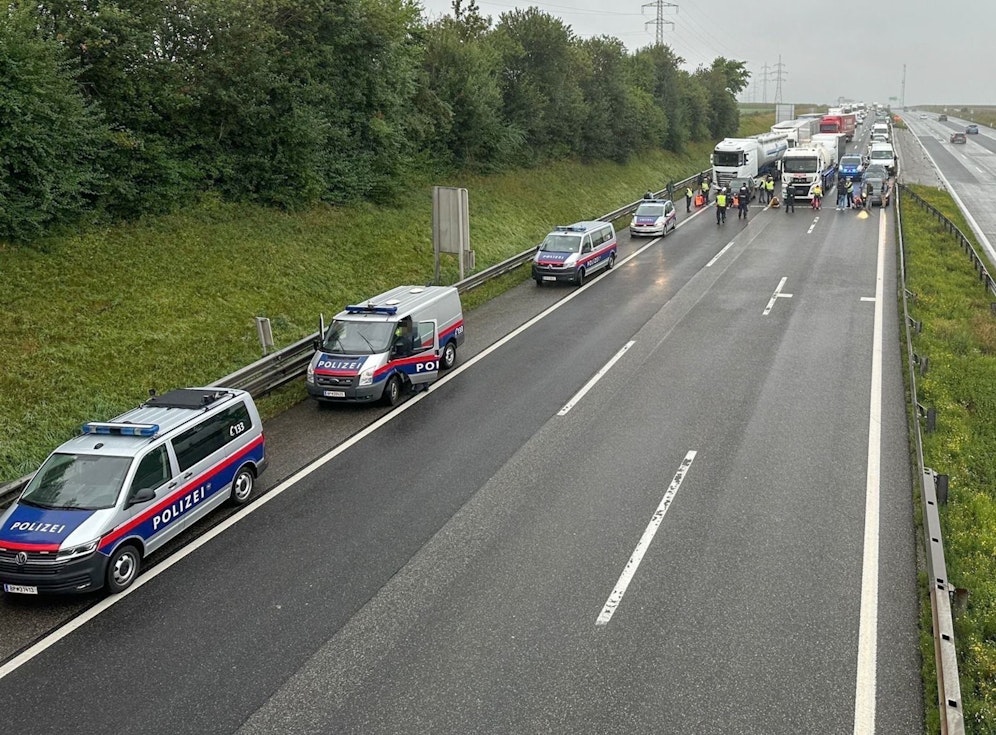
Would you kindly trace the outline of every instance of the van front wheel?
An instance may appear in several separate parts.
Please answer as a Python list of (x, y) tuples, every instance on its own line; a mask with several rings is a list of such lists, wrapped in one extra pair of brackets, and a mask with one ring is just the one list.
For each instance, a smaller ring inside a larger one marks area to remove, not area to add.
[(585, 279), (585, 272), (584, 268), (580, 268), (577, 273), (575, 280), (576, 285), (580, 287), (584, 285)]
[(442, 350), (441, 367), (445, 370), (449, 370), (455, 365), (457, 357), (456, 347), (452, 341), (448, 341)]
[(120, 593), (129, 587), (137, 577), (141, 566), (141, 556), (138, 548), (131, 544), (124, 544), (116, 550), (109, 559), (106, 574), (106, 586), (111, 594)]
[(401, 380), (396, 374), (390, 377), (384, 389), (384, 403), (389, 406), (396, 406), (400, 400), (402, 391), (401, 388)]
[(243, 505), (249, 501), (252, 494), (254, 482), (254, 476), (251, 470), (247, 467), (241, 467), (233, 480), (230, 501), (232, 505), (239, 506)]

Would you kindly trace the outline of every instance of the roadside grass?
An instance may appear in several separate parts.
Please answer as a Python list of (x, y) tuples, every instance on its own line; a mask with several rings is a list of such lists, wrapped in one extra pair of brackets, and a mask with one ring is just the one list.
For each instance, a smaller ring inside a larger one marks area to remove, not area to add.
[(946, 106), (936, 105), (927, 105), (916, 108), (939, 113), (945, 113), (960, 119), (966, 119), (979, 124), (985, 125), (989, 127), (996, 127), (996, 106), (974, 105), (950, 105)]
[[(253, 317), (269, 317), (278, 348), (316, 331), (319, 312), (331, 317), (347, 303), (404, 283), (430, 283), (434, 276), (431, 231), (431, 185), (467, 187), (470, 195), (471, 239), (478, 269), (494, 264), (539, 242), (552, 225), (594, 218), (707, 167), (712, 144), (699, 143), (680, 154), (654, 152), (624, 164), (560, 162), (494, 176), (452, 174), (433, 181), (411, 180), (406, 194), (391, 206), (322, 207), (293, 214), (206, 198), (197, 206), (176, 214), (54, 238), (24, 248), (0, 242), (0, 413), (0, 483), (33, 471), (50, 450), (75, 433), (83, 421), (108, 418), (141, 402), (150, 390), (210, 383), (261, 356)], [(260, 403), (270, 417), (305, 395), (291, 386)], [(466, 296), (467, 309), (515, 283), (508, 277)], [(771, 115), (744, 115), (741, 135), (767, 130), (774, 121)], [(458, 278), (455, 260), (445, 260), (439, 282), (452, 284)]]
[[(951, 583), (968, 591), (968, 603), (955, 611), (955, 628), (966, 730), (974, 734), (996, 733), (996, 317), (990, 305), (993, 301), (966, 255), (930, 214), (909, 201), (903, 208), (903, 234), (908, 255), (907, 286), (915, 296), (910, 315), (923, 325), (921, 333), (913, 335), (913, 352), (929, 359), (929, 370), (917, 380), (920, 404), (937, 409), (936, 431), (924, 434), (924, 464), (949, 477), (949, 502), (941, 508), (946, 560)], [(914, 191), (940, 210), (975, 241), (956, 205), (945, 192), (927, 187), (913, 186)], [(925, 695), (936, 691), (928, 608), (923, 644)]]

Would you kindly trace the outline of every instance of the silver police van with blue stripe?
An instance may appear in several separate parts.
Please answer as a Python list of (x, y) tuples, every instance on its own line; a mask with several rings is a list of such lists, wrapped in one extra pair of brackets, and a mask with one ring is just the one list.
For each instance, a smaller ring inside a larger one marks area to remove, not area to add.
[(249, 393), (229, 388), (188, 388), (150, 397), (144, 404), (107, 422), (85, 423), (80, 435), (66, 442), (48, 457), (23, 490), (17, 501), (0, 516), (0, 582), (6, 594), (24, 594), (85, 592), (106, 587), (112, 592), (121, 592), (136, 580), (144, 558), (226, 501), (239, 506), (251, 500), (255, 480), (267, 465), (261, 419)]

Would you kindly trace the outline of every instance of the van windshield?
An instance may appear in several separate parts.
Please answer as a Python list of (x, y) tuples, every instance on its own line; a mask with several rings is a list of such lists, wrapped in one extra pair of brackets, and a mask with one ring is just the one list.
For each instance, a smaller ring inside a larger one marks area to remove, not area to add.
[(891, 150), (884, 149), (880, 150), (872, 150), (870, 155), (870, 159), (874, 161), (876, 160), (891, 161), (893, 157), (893, 153)]
[(376, 322), (364, 321), (334, 320), (326, 333), (325, 339), (321, 346), (322, 351), (329, 354), (339, 354), (362, 355), (383, 353), (389, 350), (394, 328), (394, 323), (380, 321)]
[(50, 456), (30, 481), (19, 502), (50, 509), (81, 509), (94, 510), (114, 507), (132, 460), (127, 457), (99, 456), (94, 455), (57, 453)]
[(580, 251), (581, 237), (576, 234), (554, 233), (549, 233), (541, 244), (539, 250), (547, 252), (568, 252), (572, 253)]

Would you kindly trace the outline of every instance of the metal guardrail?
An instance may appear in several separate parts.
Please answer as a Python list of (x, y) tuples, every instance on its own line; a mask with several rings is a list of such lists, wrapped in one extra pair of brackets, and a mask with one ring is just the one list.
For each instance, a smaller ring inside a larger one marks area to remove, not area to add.
[[(317, 331), (310, 335), (254, 362), (212, 383), (211, 387), (226, 387), (247, 390), (255, 399), (303, 376), (314, 352), (314, 344), (319, 335)], [(490, 280), (506, 274), (531, 261), (535, 251), (533, 247), (474, 274), (454, 284), (461, 293), (471, 290)], [(0, 486), (0, 509), (4, 508), (16, 498), (33, 474)], [(634, 211), (642, 200), (638, 200), (597, 218), (601, 221), (612, 221)], [(707, 170), (671, 185), (671, 192), (677, 192), (700, 176), (711, 173)], [(658, 196), (668, 193), (665, 189), (654, 193)]]
[[(951, 608), (951, 595), (954, 591), (948, 581), (938, 508), (937, 487), (937, 475), (932, 469), (924, 467), (922, 433), (919, 419), (920, 409), (916, 386), (916, 366), (921, 360), (914, 355), (911, 326), (914, 322), (909, 313), (906, 283), (906, 261), (905, 246), (902, 235), (902, 200), (907, 194), (957, 230), (942, 214), (900, 183), (896, 188), (895, 210), (897, 214), (900, 257), (900, 275), (902, 287), (911, 401), (918, 418), (914, 420), (918, 469), (921, 474), (921, 492), (925, 551), (929, 581), (940, 718), (942, 735), (964, 735), (965, 731)], [(964, 235), (958, 231), (958, 235), (964, 240)]]
[[(238, 388), (249, 391), (255, 398), (304, 375), (314, 350), (314, 343), (318, 336), (317, 331), (295, 343), (261, 359), (215, 382), (212, 386)], [(474, 274), (454, 284), (461, 293), (469, 291), (488, 281), (506, 274), (531, 261), (535, 253), (535, 246)], [(642, 200), (638, 200), (597, 218), (600, 221), (613, 221), (634, 211)], [(670, 185), (673, 193), (695, 181), (700, 173)], [(656, 196), (667, 194), (667, 189), (652, 193)], [(706, 175), (709, 171), (703, 171), (700, 175)]]
[(903, 184), (898, 184), (904, 195), (910, 196), (924, 209), (934, 216), (944, 228), (946, 232), (954, 237), (971, 259), (976, 272), (990, 293), (996, 295), (996, 282), (990, 274), (987, 262), (983, 259), (962, 230), (949, 220), (936, 208)]

